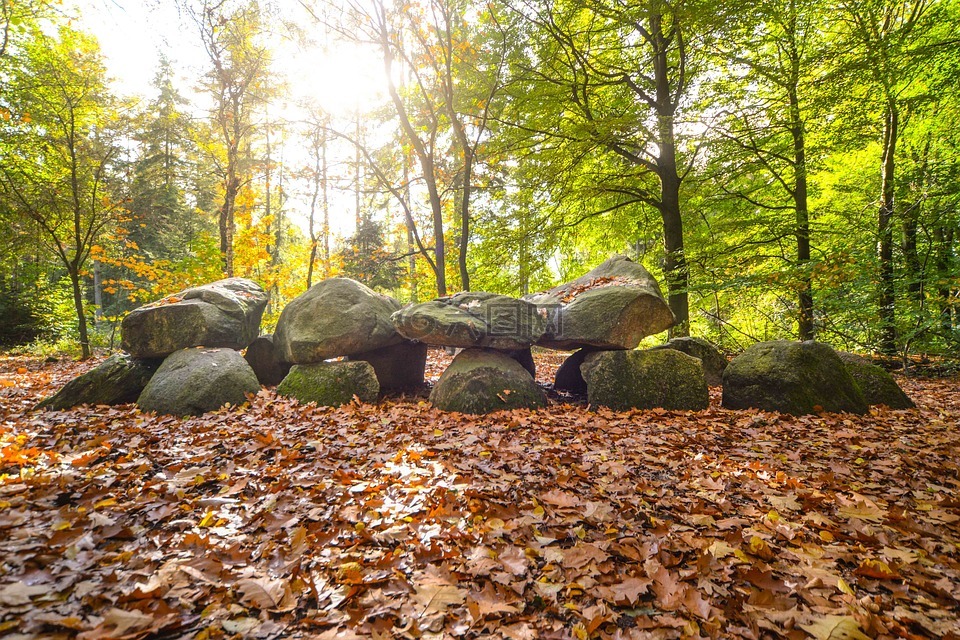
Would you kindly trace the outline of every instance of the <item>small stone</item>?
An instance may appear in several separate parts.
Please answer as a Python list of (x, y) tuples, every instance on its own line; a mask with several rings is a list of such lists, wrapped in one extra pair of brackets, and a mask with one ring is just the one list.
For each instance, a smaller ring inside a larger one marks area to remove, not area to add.
[(64, 410), (84, 404), (91, 405), (115, 405), (135, 402), (160, 365), (160, 360), (135, 359), (128, 354), (121, 353), (112, 355), (95, 368), (71, 380), (53, 396), (44, 400), (37, 405), (38, 409)]

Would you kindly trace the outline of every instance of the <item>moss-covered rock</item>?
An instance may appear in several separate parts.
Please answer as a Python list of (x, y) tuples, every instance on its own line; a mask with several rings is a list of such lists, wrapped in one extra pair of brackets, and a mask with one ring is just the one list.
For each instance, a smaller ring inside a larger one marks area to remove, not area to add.
[(545, 292), (528, 295), (523, 298), (537, 305), (547, 319), (547, 328), (538, 345), (556, 349), (572, 349), (590, 346), (602, 349), (634, 349), (644, 337), (663, 331), (675, 324), (675, 319), (662, 295), (655, 279), (643, 266), (624, 256), (614, 256), (581, 277)]
[(136, 403), (141, 410), (178, 416), (197, 415), (216, 410), (227, 404), (238, 406), (246, 401), (246, 394), (256, 394), (261, 387), (255, 374), (239, 352), (229, 349), (190, 348), (175, 352), (166, 358), (144, 389)]
[(672, 339), (666, 343), (652, 348), (653, 350), (660, 349), (673, 349), (687, 354), (701, 360), (706, 380), (709, 386), (722, 386), (722, 374), (728, 363), (726, 359), (717, 347), (708, 341), (698, 337), (679, 337)]
[(112, 355), (95, 368), (71, 380), (53, 396), (44, 400), (36, 406), (40, 409), (64, 410), (84, 404), (93, 405), (113, 405), (135, 402), (160, 365), (161, 360), (147, 360), (134, 358), (128, 354), (121, 353)]
[(505, 350), (526, 349), (542, 337), (547, 323), (535, 305), (508, 296), (484, 292), (463, 292), (428, 302), (406, 307), (394, 314), (393, 320), (398, 332), (408, 339), (420, 341), (432, 345), (463, 348), (484, 347)]
[(136, 358), (161, 358), (181, 349), (199, 346), (244, 349), (259, 335), (260, 321), (268, 299), (266, 292), (254, 282), (243, 278), (230, 278), (191, 288), (131, 311), (121, 322), (121, 347)]
[(501, 410), (524, 408), (538, 408), (546, 405), (546, 397), (527, 370), (519, 363), (508, 355), (494, 350), (466, 349), (456, 356), (435, 386), (430, 396), (430, 401), (437, 409), (473, 414), (483, 414)]
[(277, 394), (297, 399), (301, 403), (313, 402), (320, 406), (338, 406), (349, 403), (356, 395), (362, 402), (375, 403), (381, 389), (373, 366), (365, 361), (344, 361), (294, 365), (277, 388)]
[(754, 408), (796, 415), (815, 413), (821, 411), (834, 412), (867, 413), (868, 406), (860, 390), (837, 353), (827, 345), (816, 342), (773, 341), (754, 344), (730, 362), (723, 375), (723, 407), (735, 409)]
[(316, 284), (285, 306), (278, 321), (274, 335), (274, 343), (282, 362), (297, 364), (319, 363), (330, 358), (353, 355), (400, 343), (402, 338), (395, 329), (390, 316), (401, 307), (399, 302), (388, 296), (377, 293), (360, 283), (348, 278), (331, 278)]
[(349, 357), (349, 361), (361, 361), (368, 362), (374, 368), (381, 392), (413, 390), (423, 387), (425, 383), (425, 372), (427, 352), (427, 344), (406, 341), (400, 344), (362, 353)]
[(588, 400), (591, 405), (600, 405), (619, 410), (638, 408), (642, 409), (661, 408), (672, 410), (701, 410), (709, 406), (709, 394), (700, 360), (672, 349), (663, 349), (652, 351), (600, 351), (588, 354), (581, 366), (581, 371), (587, 385)]
[(905, 409), (914, 408), (915, 404), (899, 386), (890, 373), (861, 356), (846, 352), (839, 352), (840, 357), (849, 372), (869, 405), (885, 405), (892, 409)]

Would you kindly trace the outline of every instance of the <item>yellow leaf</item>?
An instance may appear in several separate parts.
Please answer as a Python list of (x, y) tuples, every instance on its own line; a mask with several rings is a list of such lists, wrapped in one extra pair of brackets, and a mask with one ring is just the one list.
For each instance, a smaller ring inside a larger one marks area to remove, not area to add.
[(214, 525), (216, 521), (216, 517), (212, 511), (208, 511), (201, 520), (198, 526), (202, 528), (206, 528), (210, 527)]
[(99, 509), (104, 507), (115, 506), (117, 503), (116, 499), (111, 497), (112, 498), (107, 498), (97, 502), (94, 505), (94, 509)]
[(837, 586), (840, 591), (851, 596), (854, 595), (854, 592), (848, 583), (842, 578), (837, 578)]
[(814, 623), (798, 625), (817, 640), (871, 640), (860, 629), (859, 623), (853, 618), (849, 616), (825, 615)]

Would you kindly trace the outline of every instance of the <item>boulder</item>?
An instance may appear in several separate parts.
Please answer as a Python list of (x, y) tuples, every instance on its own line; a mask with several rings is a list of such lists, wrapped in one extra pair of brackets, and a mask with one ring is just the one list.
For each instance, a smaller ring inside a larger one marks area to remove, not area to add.
[(693, 337), (679, 337), (669, 340), (666, 344), (653, 347), (651, 349), (673, 349), (688, 354), (701, 360), (707, 382), (711, 386), (722, 386), (722, 374), (728, 363), (726, 359), (716, 346), (704, 339)]
[(642, 409), (661, 408), (671, 410), (701, 410), (709, 406), (709, 393), (700, 360), (671, 348), (652, 351), (601, 351), (588, 354), (580, 368), (587, 385), (588, 400), (591, 405), (602, 405), (618, 410), (637, 408)]
[(272, 334), (266, 334), (258, 337), (247, 347), (244, 357), (255, 373), (260, 384), (266, 386), (277, 386), (289, 372), (290, 365), (280, 362)]
[(833, 412), (867, 413), (868, 406), (860, 390), (837, 353), (827, 345), (813, 341), (799, 342), (785, 340), (758, 343), (751, 346), (730, 362), (723, 374), (723, 406), (732, 409), (754, 408), (796, 415), (815, 413), (822, 411)]
[(260, 385), (255, 374), (239, 352), (226, 348), (191, 348), (175, 352), (166, 358), (144, 389), (137, 402), (141, 410), (178, 416), (197, 415), (218, 409), (227, 404), (238, 406), (246, 401), (246, 394), (254, 394), (259, 391)]
[(473, 414), (483, 414), (501, 410), (508, 410), (520, 408), (538, 408), (546, 405), (546, 397), (529, 373), (514, 359), (500, 351), (480, 349), (466, 349), (456, 356), (436, 384), (430, 395), (430, 401), (437, 409)]
[(565, 359), (555, 374), (554, 385), (554, 391), (561, 391), (581, 395), (587, 393), (587, 384), (581, 372), (580, 368), (587, 356), (597, 350), (590, 348), (584, 348), (575, 352)]
[(505, 350), (516, 350), (528, 348), (540, 339), (545, 329), (545, 320), (533, 304), (507, 296), (484, 292), (463, 292), (424, 303), (408, 306), (394, 314), (393, 320), (398, 332), (409, 339), (439, 346), (468, 348), (481, 347)]
[(318, 363), (330, 358), (354, 355), (401, 343), (402, 338), (395, 330), (391, 316), (401, 305), (391, 297), (377, 293), (355, 280), (337, 277), (319, 282), (286, 305), (279, 318), (274, 335), (274, 342), (282, 362), (297, 364)]
[(525, 349), (507, 350), (503, 352), (508, 355), (519, 363), (531, 376), (536, 381), (536, 365), (532, 355), (532, 351), (529, 347)]
[(899, 386), (890, 373), (881, 367), (874, 364), (868, 359), (858, 355), (846, 352), (838, 352), (839, 357), (856, 383), (868, 405), (885, 405), (892, 409), (906, 409), (915, 408), (915, 404)]
[(399, 391), (419, 389), (425, 385), (425, 372), (427, 353), (427, 344), (405, 341), (400, 344), (358, 354), (349, 357), (349, 361), (363, 361), (368, 363), (374, 368), (380, 391)]
[(294, 398), (303, 404), (313, 402), (320, 406), (339, 406), (350, 402), (355, 396), (364, 402), (372, 403), (377, 400), (380, 388), (373, 365), (364, 361), (336, 361), (294, 365), (288, 374), (278, 386), (276, 391), (280, 395)]
[(644, 267), (624, 256), (614, 256), (583, 276), (546, 292), (525, 296), (524, 299), (537, 305), (547, 318), (547, 329), (537, 345), (568, 350), (589, 346), (604, 349), (634, 349), (644, 337), (666, 330), (675, 323), (674, 317), (662, 295), (656, 281)]
[(135, 402), (160, 365), (160, 360), (148, 360), (132, 358), (129, 354), (119, 353), (111, 356), (95, 368), (71, 380), (54, 395), (37, 404), (38, 409), (64, 410), (84, 404), (93, 405), (115, 405)]
[(131, 311), (121, 322), (121, 347), (136, 358), (161, 358), (181, 349), (198, 346), (243, 349), (259, 335), (260, 322), (268, 297), (265, 291), (253, 281), (241, 278), (230, 278), (188, 289)]

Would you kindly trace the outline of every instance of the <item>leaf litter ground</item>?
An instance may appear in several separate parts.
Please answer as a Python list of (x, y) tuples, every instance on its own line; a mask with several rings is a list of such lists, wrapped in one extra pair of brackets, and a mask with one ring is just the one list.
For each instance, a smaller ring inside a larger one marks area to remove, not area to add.
[[(876, 409), (866, 416), (827, 414), (796, 418), (767, 412), (723, 410), (715, 388), (709, 410), (696, 412), (594, 410), (554, 397), (548, 409), (472, 417), (435, 411), (417, 395), (334, 409), (298, 406), (265, 389), (246, 406), (187, 419), (140, 414), (133, 406), (82, 408), (66, 412), (31, 412), (33, 404), (94, 363), (0, 359), (0, 636), (7, 638), (578, 638), (960, 638), (960, 431), (960, 380), (900, 380), (920, 408), (907, 411)], [(561, 358), (538, 355), (541, 378), (550, 379)], [(435, 379), (449, 359), (432, 352), (428, 373)]]

